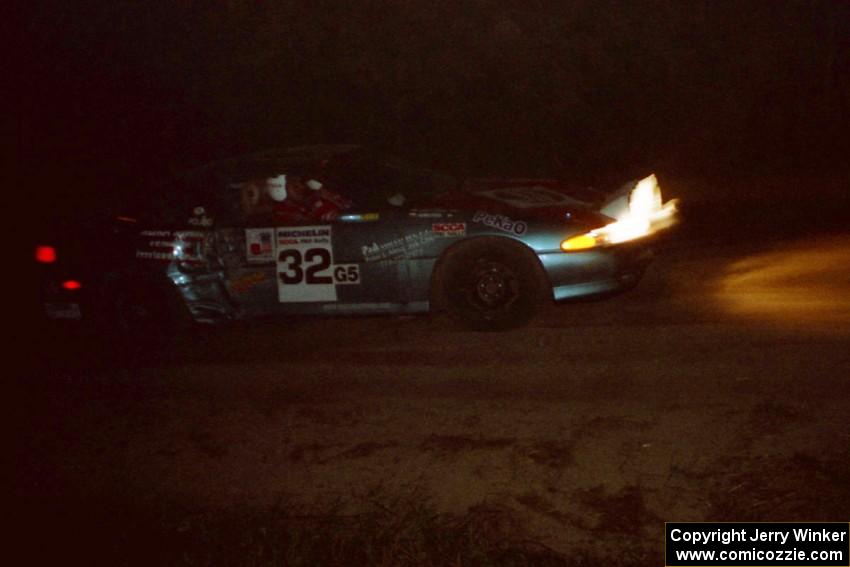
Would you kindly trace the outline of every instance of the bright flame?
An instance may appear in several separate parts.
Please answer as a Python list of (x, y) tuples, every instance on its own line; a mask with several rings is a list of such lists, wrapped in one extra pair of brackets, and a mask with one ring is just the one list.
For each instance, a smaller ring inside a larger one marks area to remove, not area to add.
[(601, 238), (608, 244), (615, 244), (650, 235), (673, 224), (677, 208), (677, 200), (670, 200), (665, 205), (662, 201), (661, 193), (656, 176), (652, 174), (638, 182), (630, 194), (628, 210), (617, 219), (617, 221), (590, 233)]
[[(652, 174), (638, 182), (628, 195), (628, 206), (616, 217), (616, 221), (599, 229), (564, 240), (561, 244), (561, 249), (567, 252), (585, 250), (598, 246), (616, 244), (647, 236), (672, 225), (675, 221), (677, 206), (677, 199), (663, 203), (661, 193), (656, 176)], [(609, 215), (614, 213), (606, 211)]]

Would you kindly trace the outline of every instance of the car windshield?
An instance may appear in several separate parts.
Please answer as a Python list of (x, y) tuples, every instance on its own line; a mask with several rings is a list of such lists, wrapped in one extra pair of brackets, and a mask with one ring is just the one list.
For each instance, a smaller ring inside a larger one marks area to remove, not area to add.
[(323, 164), (322, 173), (356, 203), (363, 206), (378, 206), (385, 205), (388, 199), (396, 195), (403, 195), (405, 204), (414, 204), (428, 199), (438, 194), (454, 189), (458, 183), (452, 176), (429, 169), (413, 165), (403, 160), (390, 155), (359, 148), (352, 151), (332, 157)]

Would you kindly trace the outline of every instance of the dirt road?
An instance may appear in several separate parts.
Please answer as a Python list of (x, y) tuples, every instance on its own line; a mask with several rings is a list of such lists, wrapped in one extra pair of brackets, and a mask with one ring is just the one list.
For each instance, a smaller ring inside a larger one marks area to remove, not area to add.
[(77, 508), (131, 500), (152, 507), (166, 502), (184, 512), (188, 526), (199, 509), (280, 509), (352, 515), (377, 502), (426, 501), (438, 511), (461, 515), (482, 506), (507, 512), (529, 537), (569, 556), (580, 551), (594, 555), (660, 554), (664, 521), (737, 520), (846, 520), (850, 504), (850, 276), (850, 238), (824, 237), (814, 241), (745, 247), (696, 242), (665, 250), (637, 290), (606, 301), (549, 307), (531, 327), (503, 334), (470, 334), (431, 317), (277, 321), (206, 333), (172, 360), (142, 362), (136, 369), (43, 370), (42, 382), (27, 389), (14, 483), (29, 508), (72, 517)]

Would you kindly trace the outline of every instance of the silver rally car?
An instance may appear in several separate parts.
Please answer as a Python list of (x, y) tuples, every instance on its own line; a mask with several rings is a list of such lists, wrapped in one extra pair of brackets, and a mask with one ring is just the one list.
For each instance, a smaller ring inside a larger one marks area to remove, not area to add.
[(651, 257), (647, 236), (673, 223), (676, 203), (663, 203), (656, 179), (652, 175), (608, 193), (572, 188), (555, 180), (489, 179), (464, 182), (357, 146), (312, 146), (264, 152), (213, 164), (194, 171), (161, 188), (138, 213), (117, 218), (118, 230), (126, 242), (107, 264), (84, 273), (62, 265), (63, 249), (48, 242), (37, 247), (36, 258), (45, 268), (43, 303), (48, 317), (105, 319), (128, 331), (154, 323), (160, 328), (193, 321), (207, 323), (280, 314), (342, 314), (417, 313), (443, 309), (468, 327), (477, 330), (504, 330), (528, 323), (544, 301), (558, 301), (628, 289), (639, 280)]

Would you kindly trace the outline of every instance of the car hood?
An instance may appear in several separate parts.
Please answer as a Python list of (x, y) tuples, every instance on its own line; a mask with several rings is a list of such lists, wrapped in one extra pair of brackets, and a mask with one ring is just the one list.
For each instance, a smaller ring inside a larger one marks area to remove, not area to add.
[(570, 185), (557, 180), (543, 179), (475, 179), (466, 181), (455, 190), (440, 195), (434, 204), (443, 207), (503, 215), (518, 219), (529, 220), (562, 221), (566, 219), (588, 225), (593, 228), (610, 223), (612, 218), (602, 214), (598, 210), (605, 196), (593, 190)]

